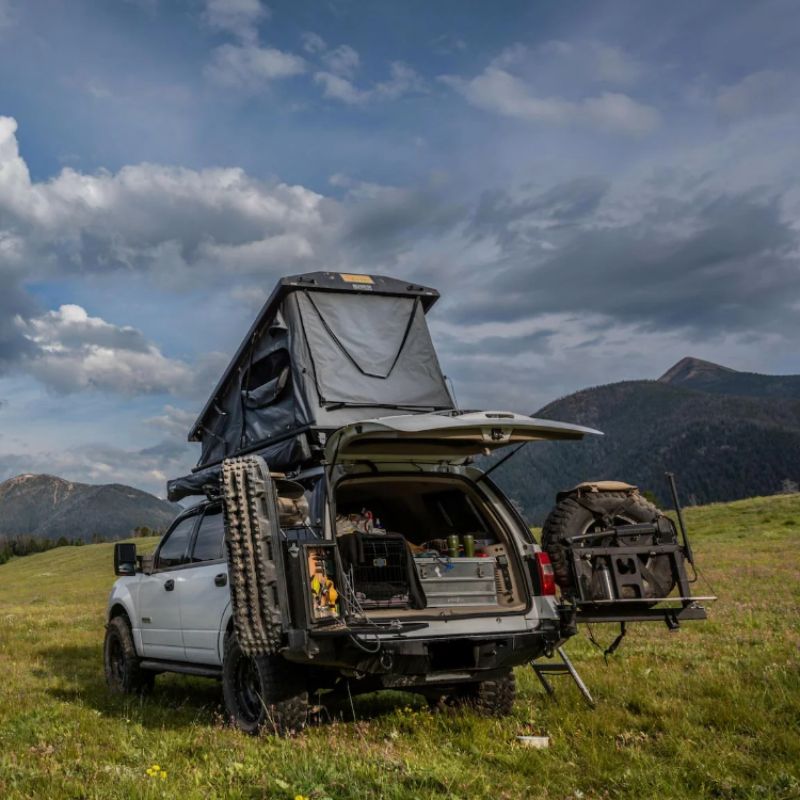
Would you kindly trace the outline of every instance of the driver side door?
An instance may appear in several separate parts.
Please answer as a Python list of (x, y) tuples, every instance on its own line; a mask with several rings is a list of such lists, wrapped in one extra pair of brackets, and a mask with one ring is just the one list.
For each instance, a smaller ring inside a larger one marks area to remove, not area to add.
[(155, 554), (152, 574), (142, 577), (139, 589), (139, 604), (142, 653), (143, 657), (175, 661), (184, 661), (185, 657), (180, 610), (180, 597), (186, 568), (189, 563), (188, 552), (192, 535), (200, 514), (195, 513), (190, 516), (181, 518), (163, 538)]

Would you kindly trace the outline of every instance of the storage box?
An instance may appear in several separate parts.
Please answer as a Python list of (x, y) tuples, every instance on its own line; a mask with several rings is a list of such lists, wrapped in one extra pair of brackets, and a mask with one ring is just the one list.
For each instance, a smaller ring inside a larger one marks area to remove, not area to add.
[(423, 591), (429, 608), (446, 607), (462, 607), (492, 605), (497, 605), (497, 594), (495, 578), (496, 559), (491, 557), (472, 558), (466, 557), (449, 558), (424, 556), (415, 558), (414, 561)]

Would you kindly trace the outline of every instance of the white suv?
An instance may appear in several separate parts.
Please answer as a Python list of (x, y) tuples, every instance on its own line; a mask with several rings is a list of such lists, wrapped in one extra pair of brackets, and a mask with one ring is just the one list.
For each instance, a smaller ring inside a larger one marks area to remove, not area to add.
[(261, 458), (245, 457), (225, 462), (219, 495), (179, 515), (151, 557), (136, 557), (134, 545), (118, 544), (115, 553), (116, 580), (108, 603), (105, 666), (109, 686), (120, 693), (150, 689), (156, 674), (169, 671), (222, 679), (227, 714), (246, 732), (296, 730), (305, 723), (309, 693), (345, 690), (353, 693), (393, 687), (423, 693), (433, 702), (469, 702), (486, 713), (508, 714), (514, 699), (513, 667), (548, 654), (574, 632), (574, 608), (558, 604), (550, 562), (513, 506), (480, 469), (470, 463), (472, 457), (516, 442), (582, 438), (590, 429), (505, 412), (409, 415), (365, 421), (344, 427), (327, 439), (326, 464), (292, 476), (270, 476)]

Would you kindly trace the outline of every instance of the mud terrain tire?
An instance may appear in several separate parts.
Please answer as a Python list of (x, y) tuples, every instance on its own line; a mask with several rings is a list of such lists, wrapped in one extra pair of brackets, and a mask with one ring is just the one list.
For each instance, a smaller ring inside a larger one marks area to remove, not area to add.
[[(590, 493), (584, 497), (591, 502), (584, 504), (582, 497), (575, 493), (571, 493), (561, 499), (548, 516), (542, 528), (541, 541), (542, 547), (549, 556), (557, 583), (568, 592), (574, 592), (568, 558), (569, 539), (574, 536), (611, 526), (632, 523), (651, 523), (663, 514), (637, 492), (606, 491)], [(653, 597), (664, 597), (672, 590), (674, 583), (668, 560), (662, 557), (647, 563), (654, 578)]]
[(151, 691), (154, 685), (155, 674), (140, 667), (140, 660), (136, 652), (129, 623), (123, 616), (116, 616), (107, 624), (104, 646), (104, 668), (107, 685), (112, 692), (118, 694), (143, 694)]
[(302, 666), (290, 663), (277, 654), (252, 657), (245, 655), (234, 635), (230, 635), (226, 641), (223, 665), (223, 693), (227, 715), (232, 724), (244, 732), (254, 736), (265, 732), (282, 736), (301, 731), (306, 723), (308, 711), (308, 693)]
[(511, 714), (516, 697), (516, 685), (514, 673), (509, 669), (504, 675), (493, 679), (481, 681), (466, 687), (463, 697), (463, 702), (479, 714), (494, 717), (504, 717)]

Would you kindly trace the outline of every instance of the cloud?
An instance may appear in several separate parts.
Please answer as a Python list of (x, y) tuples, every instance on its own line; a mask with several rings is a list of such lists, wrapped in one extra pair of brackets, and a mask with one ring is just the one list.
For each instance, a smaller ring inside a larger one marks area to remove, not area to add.
[(384, 101), (396, 99), (407, 94), (422, 92), (426, 89), (424, 81), (415, 70), (402, 62), (391, 62), (390, 67), (390, 75), (388, 80), (374, 83), (369, 89), (359, 89), (349, 80), (341, 76), (328, 71), (322, 71), (315, 73), (314, 80), (323, 87), (323, 94), (326, 98), (337, 100), (351, 106), (363, 105), (373, 101)]
[(596, 44), (591, 48), (594, 59), (593, 72), (595, 80), (624, 85), (634, 84), (640, 77), (642, 70), (641, 65), (626, 54), (620, 48), (601, 44)]
[(483, 71), (471, 78), (457, 75), (443, 75), (438, 79), (463, 96), (471, 105), (491, 113), (536, 123), (554, 125), (577, 125), (635, 135), (648, 134), (660, 124), (660, 113), (654, 108), (617, 91), (605, 91), (595, 95), (587, 93), (587, 84), (598, 83), (628, 86), (636, 82), (642, 71), (640, 65), (619, 48), (596, 42), (576, 42), (550, 41), (534, 50), (519, 43), (506, 48), (493, 59)]
[(92, 483), (121, 483), (141, 488), (163, 498), (166, 494), (166, 479), (186, 473), (191, 469), (192, 453), (186, 442), (166, 438), (155, 445), (137, 450), (117, 447), (108, 444), (96, 443), (60, 450), (53, 450), (30, 453), (0, 453), (0, 481), (24, 473), (41, 473), (54, 474), (69, 480)]
[(258, 38), (258, 24), (262, 21), (269, 19), (271, 10), (258, 0), (206, 0), (206, 5), (203, 17), (204, 21), (211, 27), (221, 31), (231, 33), (245, 41), (252, 42)]
[(75, 305), (62, 305), (59, 309), (25, 320), (17, 317), (17, 325), (34, 349), (25, 356), (23, 367), (53, 391), (66, 394), (91, 389), (127, 395), (175, 392), (190, 380), (190, 369), (185, 363), (166, 357), (135, 328), (115, 326), (97, 317), (90, 317), (82, 307)]
[(534, 51), (527, 48), (518, 46), (510, 52), (516, 52), (516, 61), (535, 60), (540, 66), (543, 60), (551, 60), (559, 71), (574, 74), (582, 80), (624, 86), (631, 86), (640, 79), (645, 71), (642, 64), (621, 48), (598, 41), (583, 41), (571, 42), (554, 40), (545, 43)]
[(572, 101), (556, 97), (539, 97), (531, 92), (526, 82), (499, 67), (491, 65), (470, 81), (457, 76), (442, 76), (441, 80), (462, 95), (472, 105), (485, 111), (532, 122), (561, 125), (572, 123), (635, 135), (645, 134), (659, 126), (660, 116), (656, 109), (636, 101), (624, 94), (605, 92), (598, 96)]
[(370, 97), (370, 93), (366, 91), (357, 89), (352, 82), (338, 75), (325, 71), (320, 71), (314, 74), (314, 81), (323, 88), (323, 97), (340, 101), (348, 105), (359, 105), (367, 102)]
[(360, 64), (359, 53), (348, 45), (341, 45), (333, 49), (323, 53), (322, 59), (327, 66), (329, 71), (337, 75), (349, 78), (353, 76), (357, 70)]
[(304, 51), (310, 54), (318, 54), (324, 52), (327, 48), (325, 41), (321, 36), (313, 32), (304, 32), (301, 36), (302, 47)]
[(493, 237), (505, 250), (521, 241), (540, 244), (546, 241), (542, 234), (551, 229), (574, 225), (593, 214), (610, 189), (610, 181), (598, 176), (583, 176), (563, 182), (539, 193), (517, 192), (510, 190), (485, 190), (481, 195), (472, 221), (471, 232), (474, 239)]
[[(530, 319), (545, 313), (593, 314), (607, 318), (607, 326), (633, 325), (644, 331), (682, 331), (694, 340), (755, 330), (796, 336), (800, 321), (792, 305), (800, 294), (800, 234), (782, 214), (780, 198), (757, 191), (735, 195), (700, 190), (667, 200), (671, 187), (664, 186), (662, 192), (651, 200), (640, 194), (635, 215), (626, 201), (626, 213), (617, 218), (613, 201), (606, 201), (577, 224), (545, 231), (552, 248), (541, 249), (542, 229), (534, 224), (542, 219), (543, 195), (524, 201), (494, 198), (484, 211), (481, 235), (492, 237), (500, 250), (496, 267), (471, 286), (454, 315), (462, 321)], [(508, 220), (501, 221), (500, 209), (508, 209)], [(529, 213), (523, 236), (518, 231)]]
[(467, 44), (465, 40), (459, 36), (451, 33), (446, 33), (435, 37), (430, 43), (433, 52), (439, 55), (449, 55), (466, 50)]
[(205, 73), (209, 79), (221, 86), (254, 89), (260, 88), (272, 81), (288, 78), (299, 75), (306, 71), (306, 64), (303, 58), (272, 47), (262, 47), (255, 44), (238, 45), (226, 44), (218, 47), (213, 51), (211, 62), (205, 67)]
[(15, 120), (0, 116), (0, 267), (9, 289), (0, 296), (3, 307), (25, 316), (31, 311), (20, 306), (24, 296), (13, 288), (34, 269), (36, 278), (74, 273), (126, 271), (148, 272), (163, 285), (184, 286), (201, 279), (225, 284), (225, 273), (262, 273), (277, 269), (298, 270), (315, 258), (337, 234), (343, 212), (337, 203), (303, 187), (259, 181), (237, 168), (193, 170), (148, 164), (124, 167), (116, 173), (101, 171), (90, 175), (66, 168), (46, 182), (33, 181), (17, 147)]
[(792, 113), (800, 97), (800, 92), (797, 76), (771, 70), (765, 70), (749, 74), (736, 84), (726, 86), (719, 90), (715, 100), (716, 109), (722, 116), (734, 119), (757, 115), (764, 115), (778, 113)]
[(450, 231), (466, 217), (466, 208), (460, 203), (448, 198), (442, 187), (435, 184), (415, 189), (385, 186), (368, 183), (356, 183), (351, 185), (345, 198), (347, 212), (342, 237), (352, 250), (369, 263), (378, 260), (386, 262), (404, 252), (408, 252), (425, 239), (434, 239)]

